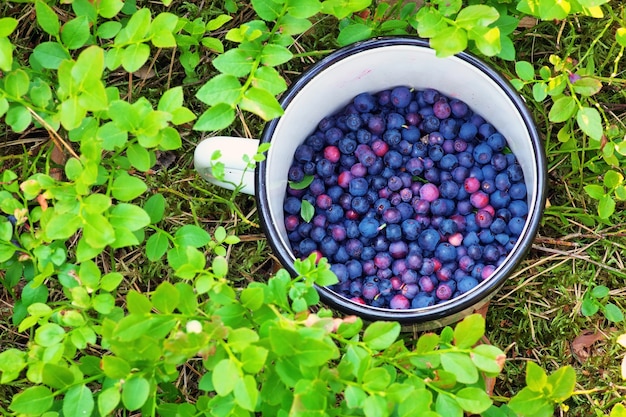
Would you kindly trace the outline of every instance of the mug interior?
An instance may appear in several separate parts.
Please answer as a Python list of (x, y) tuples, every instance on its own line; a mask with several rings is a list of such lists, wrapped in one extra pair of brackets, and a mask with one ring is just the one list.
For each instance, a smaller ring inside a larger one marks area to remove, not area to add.
[(373, 47), (356, 47), (354, 51), (344, 50), (341, 56), (321, 61), (298, 81), (283, 100), (284, 115), (267, 126), (262, 141), (272, 141), (266, 158), (257, 174), (257, 192), (266, 212), (262, 214), (271, 243), (278, 250), (282, 262), (288, 266), (295, 261), (284, 225), (283, 205), (287, 183), (287, 175), (296, 147), (313, 133), (321, 119), (342, 109), (358, 94), (364, 92), (372, 93), (402, 85), (417, 89), (434, 88), (449, 97), (460, 99), (503, 134), (523, 169), (527, 190), (529, 213), (524, 230), (505, 262), (494, 272), (494, 276), (467, 293), (445, 303), (419, 310), (439, 308), (460, 298), (469, 297), (500, 272), (519, 251), (521, 245), (530, 245), (523, 237), (529, 234), (532, 218), (538, 216), (539, 199), (543, 196), (542, 174), (539, 161), (543, 159), (536, 132), (522, 104), (520, 108), (519, 98), (501, 78), (481, 62), (464, 54), (446, 58), (438, 58), (433, 50), (414, 39), (404, 42), (372, 43)]

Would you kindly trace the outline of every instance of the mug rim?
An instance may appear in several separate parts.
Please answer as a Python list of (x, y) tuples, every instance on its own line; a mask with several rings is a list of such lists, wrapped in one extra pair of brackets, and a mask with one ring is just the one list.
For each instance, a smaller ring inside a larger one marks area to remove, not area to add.
[[(467, 52), (462, 52), (453, 56), (468, 63), (493, 81), (506, 95), (518, 112), (523, 121), (531, 141), (532, 149), (537, 157), (536, 161), (537, 175), (536, 179), (537, 193), (534, 206), (529, 208), (526, 233), (522, 235), (517, 249), (497, 271), (494, 276), (480, 283), (480, 288), (467, 296), (455, 298), (440, 304), (418, 309), (394, 310), (365, 305), (354, 302), (328, 288), (315, 285), (317, 291), (323, 304), (347, 314), (354, 314), (368, 321), (397, 321), (404, 324), (417, 324), (441, 321), (469, 310), (492, 297), (503, 285), (513, 271), (525, 257), (530, 248), (539, 227), (546, 198), (547, 166), (545, 151), (533, 119), (523, 99), (503, 76), (482, 60)], [(285, 110), (301, 89), (320, 73), (332, 65), (352, 55), (378, 48), (393, 46), (413, 46), (431, 50), (427, 40), (417, 37), (404, 36), (375, 38), (342, 47), (314, 64), (300, 75), (278, 101)], [(269, 199), (264, 179), (267, 173), (266, 159), (257, 164), (255, 171), (255, 196), (259, 213), (259, 220), (271, 247), (285, 269), (293, 276), (297, 275), (292, 261), (293, 255), (290, 249), (280, 244), (279, 231), (272, 225)], [(261, 136), (260, 143), (270, 143), (280, 118), (275, 118), (266, 124)]]

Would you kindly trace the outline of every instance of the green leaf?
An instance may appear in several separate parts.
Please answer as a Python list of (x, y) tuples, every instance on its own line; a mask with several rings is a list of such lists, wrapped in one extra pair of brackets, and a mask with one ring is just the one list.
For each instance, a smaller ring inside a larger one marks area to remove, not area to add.
[(101, 39), (111, 39), (115, 37), (119, 32), (122, 28), (122, 23), (115, 21), (107, 21), (98, 26), (96, 34)]
[(372, 29), (368, 26), (364, 24), (360, 23), (353, 23), (341, 29), (339, 34), (337, 37), (337, 41), (339, 45), (343, 46), (366, 39), (370, 37), (372, 33)]
[(114, 180), (110, 189), (113, 197), (121, 201), (130, 201), (140, 196), (147, 190), (147, 186), (144, 181), (137, 177), (130, 176), (127, 172), (123, 171), (118, 174)]
[(532, 94), (533, 92), (533, 99), (537, 102), (542, 102), (547, 96), (547, 85), (542, 82), (538, 82), (533, 85)]
[(463, 417), (463, 410), (455, 398), (446, 393), (442, 393), (437, 396), (435, 403), (435, 410), (440, 416), (453, 417)]
[(67, 130), (71, 130), (75, 129), (79, 127), (86, 116), (86, 109), (82, 107), (77, 96), (71, 96), (66, 100), (62, 102), (59, 108), (60, 121), (63, 127)]
[(80, 48), (86, 44), (90, 36), (90, 30), (88, 18), (85, 16), (80, 16), (68, 21), (68, 22), (63, 25), (61, 32), (61, 39), (63, 43), (68, 49), (72, 50)]
[(191, 246), (197, 248), (207, 245), (211, 241), (211, 237), (207, 231), (203, 229), (198, 226), (189, 224), (183, 226), (176, 231), (174, 237), (177, 245), (182, 246)]
[(4, 90), (11, 96), (16, 98), (20, 98), (28, 92), (30, 84), (30, 78), (26, 72), (20, 68), (16, 70), (8, 73), (4, 78)]
[(134, 144), (127, 147), (126, 153), (131, 164), (140, 171), (145, 172), (149, 170), (154, 163), (154, 153), (150, 152), (145, 148), (138, 144)]
[(63, 415), (67, 417), (77, 417), (90, 416), (94, 408), (95, 404), (92, 393), (86, 385), (78, 385), (69, 389), (65, 395), (63, 402)]
[(254, 72), (252, 80), (252, 86), (266, 90), (271, 94), (275, 96), (283, 92), (287, 89), (287, 85), (284, 79), (273, 67), (261, 66)]
[(364, 401), (362, 407), (363, 407), (363, 411), (366, 417), (377, 417), (381, 416), (388, 415), (387, 402), (383, 397), (379, 395), (374, 394), (367, 397)]
[(150, 224), (156, 224), (162, 220), (165, 212), (166, 200), (162, 194), (158, 193), (153, 195), (146, 201), (144, 205), (144, 209), (150, 217)]
[(8, 124), (14, 132), (19, 133), (23, 132), (31, 123), (32, 119), (31, 114), (27, 108), (23, 106), (18, 104), (9, 108), (6, 115), (5, 120), (6, 124)]
[(0, 371), (2, 375), (0, 379), (0, 384), (6, 384), (18, 378), (21, 372), (26, 366), (26, 353), (14, 348), (9, 348), (0, 353)]
[(200, 88), (196, 94), (196, 97), (201, 101), (211, 106), (214, 106), (220, 103), (224, 103), (233, 106), (237, 104), (240, 101), (242, 93), (242, 87), (237, 77), (232, 75), (220, 74), (211, 79)]
[(576, 117), (577, 122), (582, 131), (594, 140), (599, 141), (602, 139), (603, 131), (602, 120), (600, 114), (597, 109), (589, 107), (583, 107), (578, 110)]
[(626, 47), (626, 27), (622, 27), (618, 28), (615, 35), (616, 39), (620, 46), (625, 47)]
[(122, 393), (121, 397), (123, 405), (130, 411), (138, 410), (144, 405), (150, 393), (150, 383), (145, 378), (137, 376), (139, 377), (133, 377), (127, 380), (122, 387)]
[(231, 16), (226, 14), (222, 14), (208, 21), (206, 25), (206, 30), (209, 31), (214, 31), (220, 28), (225, 24), (232, 20), (234, 18)]
[(600, 305), (598, 302), (592, 299), (588, 298), (584, 298), (581, 305), (581, 312), (586, 318), (595, 314), (599, 311)]
[(494, 346), (485, 344), (482, 344), (475, 347), (470, 355), (472, 361), (476, 366), (479, 369), (489, 374), (497, 375), (501, 370), (506, 359), (505, 354), (498, 348)]
[(194, 130), (203, 131), (212, 131), (224, 129), (233, 123), (235, 119), (235, 111), (233, 107), (225, 103), (220, 103), (211, 107), (207, 110), (199, 117), (194, 126)]
[(466, 387), (456, 393), (456, 400), (461, 407), (466, 411), (475, 414), (479, 414), (488, 409), (492, 405), (492, 401), (484, 389), (472, 387)]
[(609, 296), (610, 290), (608, 287), (601, 285), (598, 286), (595, 286), (591, 291), (590, 293), (594, 298), (599, 299)]
[(577, 105), (573, 97), (569, 96), (562, 96), (555, 101), (550, 109), (548, 117), (551, 122), (556, 123), (562, 122), (566, 121), (572, 117), (576, 111)]
[(228, 263), (224, 257), (222, 256), (216, 255), (213, 259), (212, 264), (212, 268), (213, 272), (217, 277), (222, 278), (226, 276), (228, 271)]
[(16, 28), (18, 24), (18, 20), (15, 19), (10, 17), (2, 17), (4, 18), (0, 18), (0, 38), (4, 37), (8, 37)]
[(176, 29), (179, 19), (177, 15), (167, 12), (162, 12), (157, 15), (151, 24), (150, 31), (152, 35), (151, 41), (156, 48), (170, 48), (176, 46), (176, 40), (173, 34)]
[(468, 355), (461, 353), (451, 352), (449, 353), (441, 354), (441, 364), (443, 369), (455, 375), (458, 382), (466, 384), (474, 384), (478, 379), (479, 375), (476, 367)]
[(315, 208), (311, 203), (306, 200), (302, 200), (300, 211), (300, 215), (304, 221), (308, 223), (309, 222), (311, 221), (315, 213)]
[(320, 11), (322, 6), (320, 0), (287, 0), (287, 10), (288, 14), (296, 18), (308, 19), (310, 17), (315, 15)]
[(55, 36), (59, 35), (60, 25), (59, 20), (57, 15), (51, 7), (46, 4), (44, 0), (37, 0), (35, 3), (36, 18), (39, 25), (44, 31), (50, 35)]
[(516, 394), (510, 401), (508, 405), (513, 411), (522, 416), (536, 416), (549, 417), (554, 415), (554, 405), (547, 400), (543, 392), (535, 392), (526, 387)]
[(255, 11), (263, 20), (268, 21), (272, 21), (282, 14), (282, 1), (266, 0), (252, 0), (251, 3)]
[(115, 17), (122, 9), (124, 5), (123, 0), (101, 0), (96, 3), (98, 12), (103, 18), (108, 19)]
[(471, 5), (461, 9), (454, 22), (461, 27), (468, 30), (476, 26), (487, 26), (497, 20), (500, 16), (497, 10), (492, 7), (484, 5)]
[(72, 385), (75, 381), (74, 374), (70, 371), (68, 367), (55, 364), (51, 363), (45, 363), (43, 366), (42, 375), (43, 379), (42, 382), (50, 387), (57, 389), (64, 389)]
[(590, 77), (583, 77), (574, 82), (573, 87), (574, 91), (579, 94), (583, 96), (590, 96), (594, 95), (599, 92), (602, 88), (602, 83), (598, 79)]
[(616, 171), (612, 170), (609, 170), (604, 174), (603, 183), (607, 188), (612, 189), (616, 188), (617, 186), (622, 184), (624, 180), (624, 176), (620, 173)]
[(533, 362), (528, 362), (526, 369), (526, 375), (525, 379), (527, 387), (531, 390), (537, 392), (542, 392), (547, 383), (548, 380), (546, 372), (538, 365)]
[(442, 30), (430, 39), (430, 46), (435, 49), (438, 57), (445, 57), (453, 55), (466, 49), (468, 40), (466, 31), (464, 29), (456, 27), (449, 27)]
[(610, 321), (615, 323), (619, 323), (624, 321), (624, 314), (619, 307), (612, 303), (607, 303), (603, 308), (603, 312), (606, 318)]
[(132, 44), (124, 48), (122, 55), (122, 66), (127, 72), (131, 73), (135, 72), (141, 68), (147, 61), (150, 55), (150, 48), (148, 45), (141, 43), (135, 43), (137, 44)]
[(242, 408), (249, 411), (255, 411), (259, 393), (255, 378), (251, 375), (247, 374), (242, 378), (238, 379), (234, 388), (234, 392), (235, 402)]
[(31, 415), (39, 415), (44, 413), (52, 407), (54, 398), (50, 389), (44, 386), (39, 385), (26, 388), (25, 390), (14, 396), (9, 407), (12, 410), (16, 412)]
[(596, 184), (589, 184), (584, 187), (585, 192), (592, 198), (598, 200), (602, 199), (604, 197), (605, 193), (604, 187), (600, 185)]
[[(14, 46), (8, 38), (4, 37), (0, 37), (0, 70), (6, 72), (11, 71), (13, 62), (13, 52)], [(4, 113), (0, 112), (0, 116)]]
[(42, 67), (46, 69), (58, 69), (62, 61), (71, 59), (69, 54), (58, 42), (42, 42), (35, 47), (31, 56), (30, 59), (38, 63)]
[(215, 68), (219, 70), (220, 72), (237, 77), (242, 77), (248, 75), (252, 69), (253, 65), (254, 59), (250, 54), (240, 47), (230, 50), (218, 56), (212, 62)]
[(383, 391), (388, 387), (391, 382), (391, 376), (387, 370), (383, 368), (371, 368), (364, 373), (362, 384), (363, 382), (363, 388), (369, 391)]
[(184, 94), (181, 86), (178, 86), (165, 91), (159, 100), (157, 108), (160, 111), (172, 113), (179, 108), (183, 106), (184, 98)]
[(121, 399), (120, 389), (116, 386), (112, 386), (103, 390), (102, 390), (98, 396), (97, 402), (98, 410), (101, 416), (106, 416), (110, 414), (117, 406)]
[(212, 374), (213, 385), (217, 394), (221, 396), (225, 396), (231, 393), (234, 389), (237, 382), (241, 379), (240, 370), (236, 364), (231, 359), (222, 359), (215, 367)]
[(46, 235), (49, 239), (56, 240), (65, 240), (74, 234), (80, 226), (80, 219), (77, 215), (70, 213), (56, 214), (55, 214), (46, 225), (45, 230)]
[(527, 61), (517, 61), (515, 64), (515, 69), (516, 73), (521, 79), (526, 81), (530, 81), (534, 80), (535, 72), (533, 65)]
[(573, 367), (568, 365), (560, 368), (547, 377), (547, 384), (550, 388), (549, 393), (549, 398), (556, 402), (562, 402), (570, 398), (574, 391), (576, 380), (576, 373)]
[(94, 248), (102, 248), (114, 242), (115, 238), (115, 231), (109, 221), (103, 215), (90, 213), (86, 213), (83, 217), (85, 222), (83, 228), (83, 235), (86, 242)]
[(277, 66), (284, 63), (289, 61), (294, 56), (288, 49), (283, 46), (269, 43), (263, 49), (261, 53), (261, 64), (269, 66)]
[(142, 208), (135, 205), (124, 203), (120, 203), (113, 207), (110, 213), (109, 221), (114, 228), (125, 228), (131, 231), (134, 231), (142, 229), (150, 223), (150, 219), (147, 213)]
[(180, 295), (176, 287), (168, 281), (160, 283), (152, 295), (151, 300), (155, 308), (162, 314), (172, 314), (180, 302)]
[(149, 237), (146, 243), (146, 255), (148, 259), (153, 262), (160, 259), (166, 252), (169, 248), (169, 240), (167, 236), (164, 232), (158, 231), (156, 233)]
[(454, 343), (459, 348), (468, 348), (473, 346), (483, 337), (485, 330), (485, 319), (479, 314), (473, 314), (468, 316), (456, 325), (454, 332)]
[(389, 347), (396, 340), (400, 333), (401, 327), (399, 323), (395, 322), (389, 322), (379, 321), (371, 324), (367, 327), (363, 335), (363, 342), (372, 349), (377, 350), (383, 350)]
[(144, 40), (150, 29), (151, 19), (151, 11), (147, 8), (143, 8), (134, 12), (124, 28), (115, 39), (115, 44), (119, 45), (127, 43), (136, 43), (141, 42)]
[(283, 110), (276, 98), (269, 92), (260, 88), (252, 87), (245, 92), (239, 106), (242, 109), (255, 114), (267, 121), (283, 115)]
[(475, 28), (468, 32), (468, 38), (473, 40), (480, 51), (482, 53), (487, 56), (496, 56), (502, 51), (500, 29), (496, 27), (493, 28), (489, 27), (478, 27), (480, 28)]

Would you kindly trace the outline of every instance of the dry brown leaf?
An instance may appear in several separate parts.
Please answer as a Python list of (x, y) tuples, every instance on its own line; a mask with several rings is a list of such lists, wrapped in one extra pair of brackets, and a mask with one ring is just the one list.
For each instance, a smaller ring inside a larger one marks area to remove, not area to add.
[(600, 332), (595, 332), (592, 330), (583, 330), (582, 334), (581, 334), (574, 339), (572, 343), (572, 352), (575, 357), (581, 362), (585, 361), (594, 354), (594, 350), (593, 345), (597, 342), (605, 339), (607, 334)]

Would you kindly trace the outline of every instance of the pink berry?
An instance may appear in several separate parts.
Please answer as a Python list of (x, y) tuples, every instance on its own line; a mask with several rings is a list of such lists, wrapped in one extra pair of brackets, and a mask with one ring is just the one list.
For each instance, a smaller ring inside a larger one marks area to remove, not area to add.
[(484, 208), (489, 204), (489, 196), (485, 193), (481, 191), (476, 191), (470, 195), (470, 202), (474, 207), (479, 209)]
[(452, 245), (456, 247), (458, 247), (462, 245), (463, 239), (463, 234), (459, 232), (453, 234), (448, 237), (448, 242)]
[(337, 163), (340, 159), (341, 153), (338, 147), (333, 145), (330, 145), (325, 148), (324, 149), (324, 158), (328, 160), (333, 163)]
[(426, 183), (420, 188), (419, 192), (420, 198), (429, 202), (432, 202), (439, 198), (439, 191), (438, 187), (434, 184), (430, 183)]

